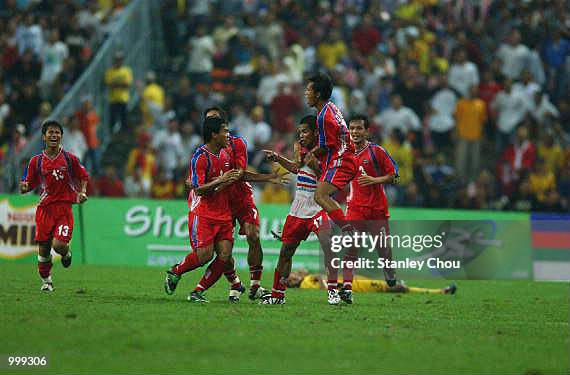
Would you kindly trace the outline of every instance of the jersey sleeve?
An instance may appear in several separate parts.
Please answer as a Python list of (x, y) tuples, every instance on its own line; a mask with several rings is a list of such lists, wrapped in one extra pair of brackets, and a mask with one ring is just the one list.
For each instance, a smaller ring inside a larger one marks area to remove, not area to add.
[(190, 163), (190, 177), (193, 188), (198, 188), (206, 183), (207, 174), (209, 167), (208, 159), (206, 155), (199, 149), (194, 155)]
[(88, 173), (85, 168), (81, 163), (79, 159), (74, 155), (69, 153), (71, 161), (73, 170), (74, 177), (80, 180), (81, 181), (85, 181), (89, 180), (89, 176)]
[(23, 174), (22, 179), (23, 182), (28, 182), (30, 190), (33, 190), (40, 184), (41, 180), (39, 172), (37, 166), (38, 160), (38, 156), (31, 157), (31, 159)]
[(387, 150), (380, 146), (377, 145), (372, 148), (372, 153), (379, 166), (381, 176), (390, 175), (395, 174), (393, 175), (398, 175), (398, 168), (397, 164), (387, 151)]
[(233, 150), (233, 156), (232, 156), (235, 160), (235, 165), (240, 169), (246, 169), (248, 164), (247, 143), (246, 139), (242, 137), (236, 137), (232, 140), (234, 145)]

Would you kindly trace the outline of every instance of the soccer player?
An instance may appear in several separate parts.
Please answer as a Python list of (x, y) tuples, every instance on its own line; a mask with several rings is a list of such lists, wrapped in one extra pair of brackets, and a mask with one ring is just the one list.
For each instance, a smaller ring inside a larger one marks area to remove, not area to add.
[[(347, 199), (347, 218), (356, 229), (360, 231), (372, 233), (376, 235), (389, 234), (388, 218), (389, 218), (388, 204), (383, 185), (396, 182), (398, 175), (398, 168), (395, 162), (384, 148), (368, 141), (368, 135), (369, 122), (367, 116), (357, 115), (350, 119), (349, 124), (350, 134), (356, 148), (356, 157), (358, 169), (357, 177), (350, 183), (350, 193)], [(339, 293), (342, 300), (351, 304), (353, 299), (352, 292), (353, 268), (343, 267), (343, 287)], [(385, 268), (384, 272), (387, 283), (391, 287), (396, 284), (395, 271), (391, 268)], [(379, 256), (392, 261), (391, 248), (387, 245), (377, 249)], [(343, 260), (356, 260), (358, 254), (357, 249), (349, 249)]]
[(208, 270), (194, 291), (189, 295), (188, 300), (192, 302), (208, 302), (203, 293), (218, 280), (226, 268), (226, 263), (230, 261), (233, 244), (233, 224), (229, 201), (230, 197), (225, 188), (241, 178), (243, 171), (231, 168), (232, 160), (226, 149), (228, 142), (228, 124), (224, 119), (213, 117), (204, 118), (203, 129), (204, 145), (200, 146), (195, 152), (191, 160), (189, 178), (192, 188), (189, 195), (189, 211), (188, 222), (191, 247), (194, 251), (187, 255), (182, 262), (173, 266), (167, 273), (165, 284), (165, 290), (168, 295), (173, 294), (182, 275), (204, 265), (212, 260), (215, 251), (217, 258), (209, 265)]
[[(227, 192), (230, 196), (230, 204), (233, 220), (239, 222), (240, 226), (239, 234), (246, 236), (249, 248), (247, 259), (250, 273), (250, 283), (249, 298), (254, 301), (269, 292), (260, 285), (263, 267), (263, 255), (259, 233), (259, 214), (253, 198), (253, 191), (251, 185), (244, 180), (231, 185)], [(248, 165), (247, 142), (244, 138), (229, 135), (227, 151), (232, 157), (233, 162), (233, 168), (245, 171)], [(225, 272), (225, 276), (231, 285), (229, 299), (232, 303), (238, 302), (241, 295), (245, 290), (235, 270), (235, 263), (232, 258)], [(226, 119), (225, 111), (218, 107), (212, 107), (205, 110), (203, 118), (214, 117)], [(248, 173), (250, 180), (265, 181), (262, 177), (252, 178), (261, 175)]]
[(64, 268), (68, 268), (72, 262), (72, 255), (69, 246), (72, 236), (74, 223), (72, 209), (72, 203), (84, 203), (87, 199), (86, 189), (89, 177), (85, 169), (76, 156), (64, 150), (61, 145), (63, 137), (63, 128), (60, 123), (54, 120), (46, 120), (42, 125), (42, 137), (45, 144), (45, 150), (40, 154), (32, 157), (26, 169), (19, 187), (20, 193), (25, 194), (40, 186), (40, 197), (35, 217), (36, 223), (36, 230), (35, 239), (38, 243), (38, 269), (42, 282), (41, 290), (50, 292), (54, 290), (51, 274), (52, 263), (51, 248), (61, 256), (61, 262)]
[[(318, 237), (325, 255), (325, 265), (330, 263), (327, 259), (331, 256), (330, 249), (330, 231), (331, 227), (328, 216), (324, 210), (315, 202), (315, 193), (320, 169), (317, 161), (313, 154), (307, 151), (315, 146), (318, 137), (315, 116), (305, 116), (300, 122), (297, 129), (300, 147), (295, 147), (295, 160), (291, 161), (272, 151), (264, 150), (269, 160), (276, 162), (292, 173), (297, 174), (297, 181), (295, 197), (292, 203), (290, 211), (286, 219), (281, 237), (282, 245), (277, 266), (274, 273), (274, 281), (271, 295), (262, 298), (262, 304), (285, 304), (286, 281), (291, 271), (292, 263), (292, 258), (301, 241), (305, 241), (312, 231)], [(328, 288), (328, 304), (338, 304), (340, 299), (337, 289), (338, 270), (327, 266), (327, 272), (329, 279)]]
[[(413, 287), (409, 287), (400, 281), (392, 286), (388, 285), (385, 281), (369, 279), (361, 276), (356, 276), (353, 281), (353, 290), (356, 292), (370, 292), (393, 293), (406, 293), (429, 294), (455, 294), (457, 290), (457, 285), (453, 283), (447, 287), (439, 289)], [(310, 274), (305, 270), (291, 272), (287, 280), (287, 286), (290, 288), (315, 289), (323, 289), (327, 287), (327, 279), (325, 275), (317, 274)]]
[(329, 216), (344, 232), (353, 230), (347, 222), (340, 205), (330, 196), (342, 189), (355, 177), (357, 170), (354, 154), (355, 149), (350, 137), (349, 132), (341, 112), (333, 102), (329, 101), (333, 88), (332, 80), (327, 74), (319, 73), (308, 79), (308, 83), (305, 90), (305, 95), (308, 105), (315, 108), (318, 113), (317, 119), (318, 135), (317, 145), (312, 151), (321, 162), (322, 173), (315, 192), (315, 200), (319, 206), (323, 208)]

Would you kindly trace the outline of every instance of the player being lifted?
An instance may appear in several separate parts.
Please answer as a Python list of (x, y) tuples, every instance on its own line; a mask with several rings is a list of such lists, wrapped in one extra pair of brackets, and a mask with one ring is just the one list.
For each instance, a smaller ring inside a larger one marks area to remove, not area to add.
[(355, 149), (350, 137), (349, 132), (341, 112), (334, 103), (329, 100), (332, 94), (333, 86), (331, 78), (327, 74), (319, 73), (308, 79), (308, 83), (305, 90), (305, 95), (308, 105), (315, 108), (318, 112), (317, 119), (317, 125), (318, 131), (317, 144), (311, 152), (320, 160), (321, 174), (315, 192), (315, 202), (324, 209), (332, 220), (344, 231), (349, 231), (353, 228), (347, 223), (346, 218), (339, 204), (330, 196), (342, 189), (355, 177), (357, 170), (354, 153)]
[(26, 169), (19, 187), (20, 193), (24, 194), (40, 187), (40, 197), (35, 216), (36, 224), (36, 230), (35, 239), (38, 243), (38, 269), (42, 282), (41, 291), (54, 291), (51, 275), (52, 262), (51, 249), (60, 254), (63, 267), (68, 268), (72, 262), (72, 256), (69, 246), (72, 236), (74, 223), (72, 209), (72, 203), (84, 203), (87, 199), (86, 190), (89, 177), (85, 169), (76, 156), (64, 150), (61, 145), (63, 137), (63, 128), (60, 123), (54, 120), (46, 120), (42, 126), (42, 137), (45, 144), (45, 150), (40, 154), (32, 157)]
[[(245, 181), (239, 181), (231, 186), (226, 192), (230, 197), (230, 207), (233, 219), (240, 223), (239, 235), (246, 235), (249, 248), (247, 259), (250, 273), (250, 284), (249, 299), (254, 300), (268, 293), (260, 284), (263, 267), (263, 256), (259, 233), (259, 214), (253, 198), (253, 191), (251, 185)], [(228, 140), (227, 151), (234, 161), (233, 168), (245, 171), (248, 165), (247, 144), (245, 138), (230, 135)], [(238, 302), (241, 294), (245, 291), (235, 269), (235, 263), (232, 259), (224, 273), (231, 285), (229, 298), (231, 302)], [(226, 115), (224, 110), (218, 107), (210, 107), (204, 113), (204, 118), (217, 117), (226, 120)], [(249, 174), (249, 181), (267, 181), (267, 175)], [(276, 179), (280, 179), (280, 176), (272, 176)]]
[[(330, 265), (330, 233), (331, 227), (328, 216), (324, 210), (315, 202), (315, 193), (320, 172), (320, 168), (316, 159), (309, 150), (315, 147), (317, 139), (316, 116), (305, 116), (300, 122), (297, 129), (300, 147), (296, 144), (294, 162), (272, 151), (264, 150), (269, 160), (276, 162), (292, 173), (297, 174), (296, 193), (284, 225), (281, 237), (282, 245), (277, 266), (274, 273), (274, 281), (271, 295), (265, 296), (262, 300), (262, 304), (284, 304), (288, 277), (291, 272), (292, 258), (301, 241), (305, 241), (312, 231), (319, 238), (325, 257), (325, 265)], [(337, 304), (341, 301), (337, 291), (338, 269), (328, 266), (327, 270), (328, 280), (328, 304)]]
[(230, 261), (233, 244), (233, 223), (229, 205), (229, 196), (225, 188), (242, 177), (243, 171), (231, 168), (232, 160), (226, 149), (228, 142), (228, 126), (225, 120), (214, 117), (204, 118), (203, 131), (204, 144), (198, 148), (191, 159), (189, 177), (192, 187), (188, 198), (189, 209), (188, 220), (190, 243), (194, 251), (187, 255), (182, 262), (173, 266), (167, 273), (165, 284), (165, 290), (167, 294), (173, 294), (182, 275), (204, 265), (212, 260), (215, 251), (217, 256), (210, 266), (196, 289), (189, 295), (188, 300), (195, 302), (208, 302), (203, 293), (218, 280), (226, 268), (226, 263)]
[[(370, 233), (374, 235), (389, 234), (388, 218), (389, 218), (388, 204), (383, 185), (393, 183), (398, 179), (398, 167), (396, 163), (384, 148), (368, 141), (368, 135), (369, 121), (367, 117), (362, 115), (356, 115), (349, 120), (349, 128), (351, 137), (356, 149), (356, 158), (358, 169), (357, 176), (350, 184), (350, 193), (347, 200), (347, 218), (357, 231)], [(343, 287), (339, 293), (342, 300), (350, 304), (353, 299), (352, 292), (353, 268), (343, 267)], [(384, 274), (387, 284), (392, 288), (396, 283), (395, 270), (391, 268), (384, 268)], [(379, 257), (392, 260), (391, 247), (387, 245), (377, 249)], [(357, 249), (352, 248), (347, 251), (344, 260), (355, 260), (358, 256)]]

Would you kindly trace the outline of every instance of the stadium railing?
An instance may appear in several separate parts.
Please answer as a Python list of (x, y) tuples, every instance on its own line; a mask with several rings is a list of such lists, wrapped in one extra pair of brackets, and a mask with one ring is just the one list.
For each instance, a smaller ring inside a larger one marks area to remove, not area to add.
[[(112, 64), (113, 55), (119, 51), (124, 52), (124, 64), (132, 68), (134, 81), (143, 79), (147, 71), (160, 61), (161, 54), (164, 50), (160, 6), (160, 0), (133, 0), (122, 13), (116, 25), (98, 51), (90, 64), (54, 109), (49, 118), (59, 120), (72, 115), (80, 108), (82, 98), (89, 96), (101, 120), (98, 132), (101, 143), (100, 153), (104, 151), (110, 139), (109, 122), (110, 115), (107, 97), (107, 90), (104, 84), (104, 76), (106, 71)], [(27, 145), (17, 157), (8, 157), (3, 166), (3, 191), (14, 191), (17, 187), (23, 161), (40, 152), (43, 146), (41, 134), (33, 134), (29, 140)], [(131, 93), (129, 105), (129, 111), (136, 105), (139, 99), (134, 83), (131, 88)]]

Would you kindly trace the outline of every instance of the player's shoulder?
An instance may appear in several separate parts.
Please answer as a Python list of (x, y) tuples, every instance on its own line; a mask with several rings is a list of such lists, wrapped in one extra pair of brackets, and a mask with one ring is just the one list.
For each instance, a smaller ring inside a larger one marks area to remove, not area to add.
[(196, 148), (192, 156), (192, 162), (196, 163), (198, 160), (207, 158), (207, 152), (204, 148), (204, 145), (201, 145)]
[(372, 151), (376, 153), (380, 152), (383, 153), (388, 154), (388, 151), (382, 146), (378, 144), (371, 142), (370, 141), (368, 148)]

